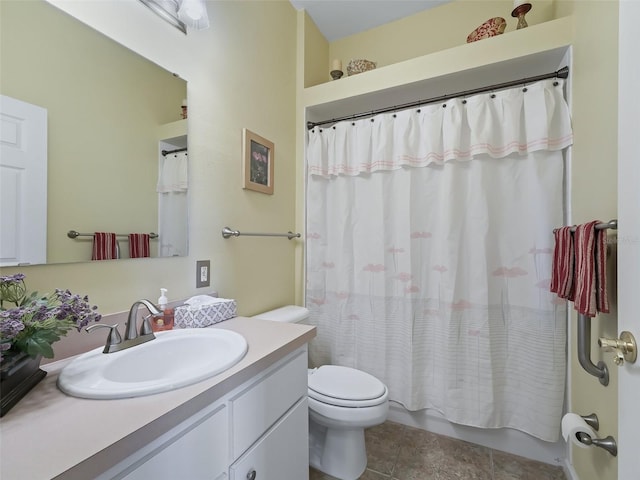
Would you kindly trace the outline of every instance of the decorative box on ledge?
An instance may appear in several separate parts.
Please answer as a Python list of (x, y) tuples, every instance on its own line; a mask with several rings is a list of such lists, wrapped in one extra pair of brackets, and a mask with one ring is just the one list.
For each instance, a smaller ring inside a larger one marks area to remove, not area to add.
[(185, 305), (174, 308), (174, 328), (201, 328), (209, 326), (234, 317), (237, 315), (237, 306), (235, 300), (229, 299), (216, 298), (211, 302), (204, 304), (195, 302), (190, 305)]

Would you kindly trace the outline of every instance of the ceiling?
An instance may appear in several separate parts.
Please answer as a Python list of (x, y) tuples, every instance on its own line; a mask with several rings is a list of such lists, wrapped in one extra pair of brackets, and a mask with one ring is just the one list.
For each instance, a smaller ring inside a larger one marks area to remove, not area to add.
[(371, 1), (365, 0), (289, 0), (297, 10), (304, 9), (313, 20), (316, 25), (329, 42), (379, 26), (452, 1), (453, 0), (375, 0)]

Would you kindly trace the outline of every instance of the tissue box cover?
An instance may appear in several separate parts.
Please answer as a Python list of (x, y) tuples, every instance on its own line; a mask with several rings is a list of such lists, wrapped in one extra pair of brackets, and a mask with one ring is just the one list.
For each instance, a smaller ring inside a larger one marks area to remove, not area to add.
[(234, 317), (237, 315), (237, 306), (235, 300), (225, 299), (212, 304), (195, 307), (185, 305), (174, 308), (174, 326), (180, 328), (200, 328), (209, 326)]

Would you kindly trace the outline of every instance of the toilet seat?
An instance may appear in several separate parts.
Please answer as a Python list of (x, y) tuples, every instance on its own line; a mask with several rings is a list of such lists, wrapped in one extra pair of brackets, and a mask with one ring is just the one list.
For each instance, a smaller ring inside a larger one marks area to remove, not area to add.
[(374, 376), (359, 370), (347, 367), (332, 365), (325, 365), (316, 369), (310, 370), (308, 378), (308, 396), (316, 401), (335, 406), (357, 408), (374, 406), (382, 404), (387, 400), (388, 392), (386, 386)]

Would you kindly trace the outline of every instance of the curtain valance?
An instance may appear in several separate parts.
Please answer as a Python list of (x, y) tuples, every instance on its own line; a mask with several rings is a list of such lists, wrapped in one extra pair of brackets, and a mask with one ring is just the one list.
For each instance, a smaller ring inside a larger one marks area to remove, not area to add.
[(159, 173), (157, 187), (157, 193), (180, 192), (185, 193), (188, 189), (188, 155), (186, 151), (163, 157)]
[(307, 158), (309, 175), (329, 176), (346, 175), (353, 176), (383, 170), (393, 170), (405, 167), (422, 167), (454, 160), (471, 160), (477, 155), (486, 154), (494, 158), (502, 158), (516, 152), (522, 155), (542, 150), (561, 150), (572, 144), (573, 138), (569, 110), (563, 94), (564, 80), (550, 79), (522, 87), (465, 98), (451, 99), (444, 102), (392, 113), (381, 114), (368, 119), (342, 122), (327, 128), (315, 128), (308, 132)]

